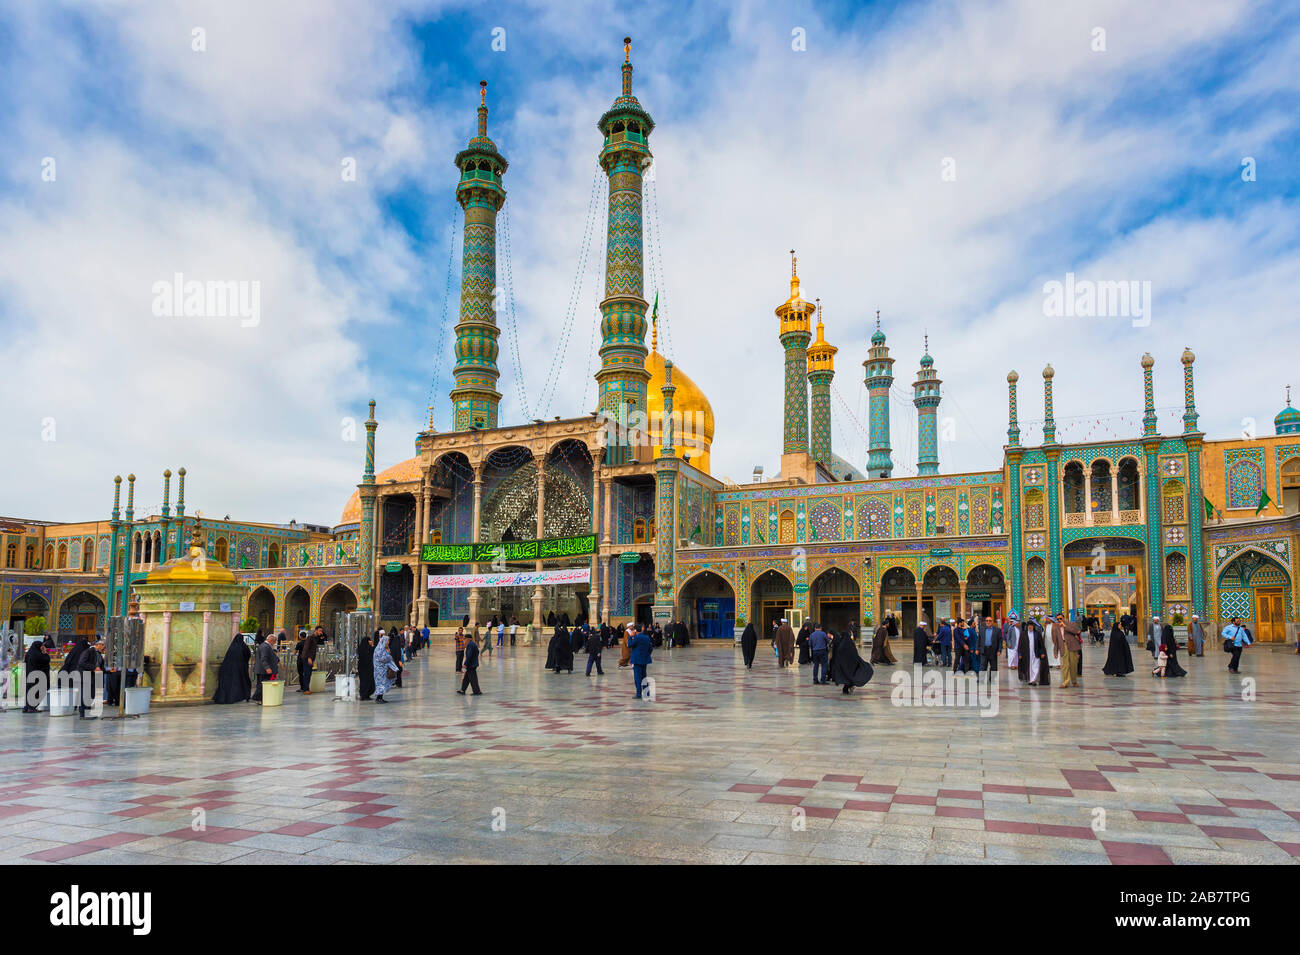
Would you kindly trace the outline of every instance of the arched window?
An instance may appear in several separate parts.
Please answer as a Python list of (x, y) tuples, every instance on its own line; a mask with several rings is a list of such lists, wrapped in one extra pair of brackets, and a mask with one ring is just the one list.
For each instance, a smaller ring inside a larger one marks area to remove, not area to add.
[(1283, 511), (1288, 515), (1300, 513), (1300, 455), (1289, 459), (1283, 463), (1280, 474)]
[(93, 542), (87, 538), (83, 544), (82, 567), (82, 572), (89, 572), (93, 570), (94, 552)]
[(226, 537), (218, 537), (215, 542), (214, 556), (216, 561), (224, 565), (228, 562), (228, 543)]
[(43, 568), (47, 569), (54, 569), (54, 550), (53, 545), (48, 544), (45, 546)]
[(1047, 598), (1045, 564), (1041, 557), (1034, 556), (1030, 558), (1026, 563), (1027, 596), (1031, 599), (1043, 600)]
[(1183, 485), (1178, 481), (1168, 481), (1162, 489), (1162, 520), (1168, 524), (1184, 523), (1186, 511), (1184, 500)]
[(781, 512), (779, 523), (779, 543), (791, 543), (795, 542), (796, 534), (796, 520), (793, 512), (787, 509)]
[(24, 563), (25, 569), (36, 569), (36, 549), (34, 544), (28, 544), (25, 550), (25, 559)]
[(1085, 482), (1082, 464), (1076, 461), (1070, 461), (1065, 467), (1063, 473), (1063, 491), (1062, 504), (1064, 513), (1071, 514), (1085, 512)]
[(1118, 490), (1118, 510), (1123, 511), (1141, 511), (1141, 497), (1140, 476), (1136, 459), (1130, 457), (1122, 459), (1119, 465), (1117, 486)]
[(1024, 523), (1027, 528), (1045, 528), (1045, 511), (1042, 490), (1033, 487), (1024, 494)]
[(58, 545), (57, 558), (57, 568), (62, 569), (67, 567), (68, 552), (66, 543), (61, 543)]
[(442, 544), (443, 540), (442, 533), (440, 530), (434, 530), (431, 534), (431, 543), (438, 544)]
[(646, 521), (642, 518), (638, 518), (634, 520), (633, 531), (633, 543), (645, 543), (647, 539), (646, 532)]
[(1181, 552), (1172, 552), (1167, 555), (1165, 565), (1165, 580), (1166, 588), (1168, 596), (1187, 596), (1188, 590), (1187, 559)]
[(1112, 482), (1111, 465), (1108, 460), (1102, 458), (1094, 461), (1091, 466), (1090, 473), (1091, 495), (1091, 509), (1094, 514), (1100, 512), (1104, 513), (1112, 511)]
[(165, 560), (165, 555), (163, 552), (161, 535), (160, 531), (155, 531), (153, 535), (153, 546), (152, 553), (154, 562), (158, 563)]
[(143, 552), (142, 536), (137, 532), (133, 537), (133, 545), (132, 566), (134, 567), (140, 564)]
[(271, 543), (268, 549), (268, 567), (275, 568), (279, 567), (279, 558), (280, 552), (278, 543)]
[(17, 543), (12, 541), (7, 545), (6, 552), (6, 559), (5, 566), (8, 568), (16, 568), (17, 562), (17, 554), (18, 550)]

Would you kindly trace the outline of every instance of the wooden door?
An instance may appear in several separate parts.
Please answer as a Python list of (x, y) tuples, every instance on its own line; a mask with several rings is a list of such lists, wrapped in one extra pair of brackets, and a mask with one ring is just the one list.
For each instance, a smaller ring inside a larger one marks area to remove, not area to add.
[(1280, 590), (1261, 590), (1256, 592), (1256, 617), (1258, 633), (1255, 638), (1261, 642), (1285, 642), (1285, 624), (1283, 604), (1283, 596)]
[(96, 628), (97, 615), (94, 613), (78, 613), (76, 617), (76, 635), (92, 637), (96, 634), (95, 626)]

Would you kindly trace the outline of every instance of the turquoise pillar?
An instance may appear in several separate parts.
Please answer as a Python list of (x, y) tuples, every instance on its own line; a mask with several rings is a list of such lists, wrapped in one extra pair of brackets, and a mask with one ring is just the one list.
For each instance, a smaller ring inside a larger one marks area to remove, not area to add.
[(892, 473), (889, 394), (894, 378), (892, 372), (894, 360), (890, 358), (885, 336), (880, 327), (880, 316), (877, 310), (877, 326), (871, 340), (868, 359), (863, 363), (865, 370), (865, 383), (869, 396), (869, 451), (867, 463), (868, 477), (889, 477)]

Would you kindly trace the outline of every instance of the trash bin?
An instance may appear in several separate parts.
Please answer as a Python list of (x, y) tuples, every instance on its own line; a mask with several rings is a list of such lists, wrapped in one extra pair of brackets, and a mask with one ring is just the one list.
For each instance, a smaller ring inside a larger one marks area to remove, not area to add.
[(283, 701), (285, 682), (280, 680), (264, 681), (262, 684), (262, 692), (263, 696), (262, 703), (263, 706), (281, 706)]
[(314, 669), (311, 676), (309, 690), (314, 693), (324, 692), (326, 688), (326, 682), (328, 675), (327, 671), (323, 669)]
[(125, 715), (143, 715), (148, 713), (152, 691), (152, 687), (132, 687), (124, 690), (124, 709)]
[(76, 702), (77, 692), (75, 688), (69, 687), (60, 687), (55, 685), (50, 688), (48, 695), (50, 716), (69, 716), (76, 712)]
[(336, 699), (354, 701), (358, 698), (357, 693), (357, 676), (338, 674), (335, 678)]

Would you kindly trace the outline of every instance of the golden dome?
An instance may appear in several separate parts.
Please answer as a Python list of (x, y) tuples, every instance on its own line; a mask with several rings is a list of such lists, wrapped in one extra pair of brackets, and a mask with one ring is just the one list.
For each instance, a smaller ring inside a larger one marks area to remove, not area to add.
[[(377, 474), (375, 480), (376, 485), (383, 485), (392, 482), (398, 483), (421, 480), (420, 460), (417, 456), (392, 466)], [(338, 523), (340, 525), (359, 523), (361, 518), (361, 510), (359, 490), (354, 490), (347, 502)]]
[(145, 584), (151, 584), (169, 582), (198, 583), (237, 584), (236, 576), (224, 565), (206, 555), (201, 525), (195, 525), (192, 534), (190, 548), (187, 554), (172, 559), (157, 567), (146, 576)]
[[(702, 390), (678, 365), (673, 364), (674, 391), (672, 422), (676, 457), (681, 458), (689, 455), (691, 465), (706, 473), (710, 473), (710, 448), (714, 435), (715, 421), (712, 407)], [(663, 407), (662, 388), (666, 381), (665, 360), (657, 351), (657, 324), (653, 332), (651, 350), (645, 360), (645, 367), (651, 376), (647, 386), (647, 411), (654, 454), (658, 458), (662, 449), (661, 438)], [(683, 412), (691, 415), (686, 419), (689, 429), (683, 429)]]

